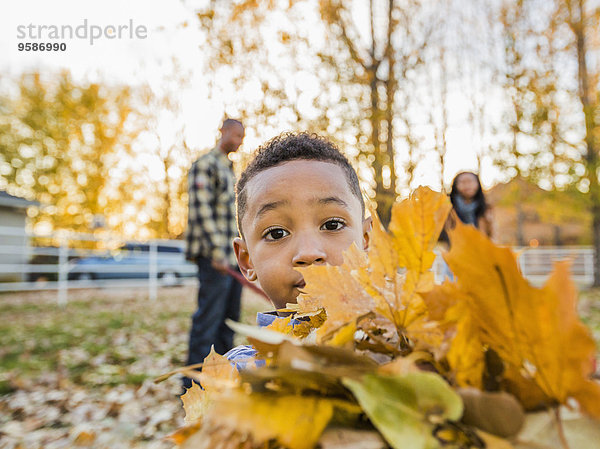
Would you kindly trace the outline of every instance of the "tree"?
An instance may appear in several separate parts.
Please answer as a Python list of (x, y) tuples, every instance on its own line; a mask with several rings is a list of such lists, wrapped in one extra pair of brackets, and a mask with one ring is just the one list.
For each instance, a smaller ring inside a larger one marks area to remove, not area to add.
[(598, 51), (598, 22), (600, 13), (591, 9), (584, 0), (557, 0), (550, 2), (530, 1), (505, 1), (500, 17), (505, 39), (505, 88), (510, 98), (512, 116), (510, 120), (511, 138), (501, 151), (500, 165), (512, 173), (521, 175), (548, 189), (567, 189), (575, 195), (582, 194), (587, 197), (593, 223), (593, 238), (595, 249), (595, 285), (600, 286), (600, 189), (598, 181), (598, 119), (599, 101), (598, 96), (600, 67), (591, 64), (593, 52)]
[(585, 125), (585, 144), (586, 178), (589, 184), (590, 209), (592, 214), (593, 228), (593, 237), (595, 249), (594, 264), (594, 286), (600, 286), (600, 187), (598, 179), (599, 174), (600, 126), (600, 66), (592, 64), (592, 52), (600, 50), (600, 9), (591, 12), (585, 0), (566, 0), (562, 6), (566, 13), (566, 20), (573, 34), (576, 49), (578, 89), (578, 95), (583, 112)]
[[(185, 218), (187, 187), (187, 172), (192, 162), (192, 153), (185, 140), (185, 125), (183, 121), (180, 100), (180, 92), (188, 86), (190, 74), (184, 72), (179, 62), (173, 58), (170, 71), (162, 78), (159, 86), (144, 85), (140, 90), (138, 98), (140, 104), (135, 106), (143, 120), (144, 125), (139, 137), (144, 144), (138, 146), (140, 153), (144, 155), (145, 162), (153, 167), (154, 176), (151, 180), (147, 171), (141, 175), (147, 177), (146, 190), (152, 191), (153, 204), (148, 209), (152, 211), (148, 224), (155, 232), (158, 237), (171, 239), (179, 237), (185, 229)], [(157, 180), (156, 172), (160, 167), (161, 174)]]
[(38, 73), (24, 74), (14, 84), (16, 94), (6, 93), (2, 99), (0, 114), (0, 187), (18, 195), (38, 200), (42, 206), (33, 212), (34, 223), (46, 222), (51, 228), (88, 232), (95, 216), (102, 215), (115, 218), (110, 227), (121, 228), (126, 224), (119, 220), (128, 202), (127, 192), (113, 173), (119, 170), (120, 160), (129, 153), (138, 131), (132, 127), (131, 91), (128, 87), (75, 82), (67, 72), (42, 76)]
[[(432, 100), (440, 105), (438, 117), (435, 116), (436, 108), (430, 108), (430, 120), (433, 130), (435, 142), (433, 149), (438, 159), (440, 170), (440, 181), (441, 191), (445, 192), (445, 186), (444, 181), (446, 170), (447, 142), (448, 122), (448, 86), (447, 65), (445, 53), (443, 46), (439, 51), (438, 58), (439, 78), (438, 76), (439, 93)], [(436, 84), (432, 80), (431, 85), (433, 86)]]
[(571, 76), (575, 76), (565, 64), (564, 57), (570, 57), (568, 45), (563, 44), (571, 39), (564, 21), (560, 16), (558, 5), (551, 2), (542, 3), (532, 0), (526, 2), (507, 2), (500, 11), (500, 22), (503, 28), (505, 46), (504, 51), (503, 86), (509, 97), (510, 111), (507, 118), (510, 124), (510, 141), (504, 144), (497, 161), (500, 166), (514, 174), (525, 176), (548, 189), (561, 188), (576, 182), (583, 173), (581, 141), (578, 130), (579, 124), (573, 105), (577, 100)]
[[(217, 80), (213, 86), (216, 90), (228, 88), (217, 86), (224, 73), (239, 92), (252, 92), (261, 97), (253, 102), (244, 102), (239, 98), (228, 110), (238, 113), (250, 127), (272, 136), (278, 128), (315, 130), (327, 134), (344, 147), (353, 146), (357, 150), (349, 155), (357, 163), (358, 171), (384, 222), (389, 222), (391, 206), (399, 193), (396, 149), (399, 142), (405, 143), (411, 154), (405, 158), (409, 182), (419, 158), (415, 151), (418, 144), (410, 111), (400, 107), (415, 101), (410, 91), (415, 85), (407, 80), (418, 77), (417, 71), (424, 64), (421, 56), (435, 23), (431, 12), (418, 2), (395, 0), (363, 2), (322, 1), (318, 2), (292, 1), (285, 8), (273, 1), (241, 0), (233, 3), (210, 2), (207, 8), (198, 12), (199, 22), (206, 36), (208, 66)], [(368, 17), (367, 29), (357, 23), (357, 14)]]

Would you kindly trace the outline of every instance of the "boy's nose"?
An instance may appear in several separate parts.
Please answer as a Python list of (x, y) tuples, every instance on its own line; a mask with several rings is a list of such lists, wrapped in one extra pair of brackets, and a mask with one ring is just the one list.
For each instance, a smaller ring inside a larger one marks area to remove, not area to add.
[(326, 261), (326, 253), (316, 245), (304, 244), (300, 241), (299, 247), (295, 255), (292, 260), (294, 266), (307, 266), (313, 264), (324, 264)]

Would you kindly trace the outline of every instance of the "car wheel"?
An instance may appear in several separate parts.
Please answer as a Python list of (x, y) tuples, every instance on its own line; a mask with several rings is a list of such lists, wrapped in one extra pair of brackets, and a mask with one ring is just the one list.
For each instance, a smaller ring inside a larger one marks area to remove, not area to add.
[(179, 284), (179, 278), (178, 274), (172, 271), (167, 271), (159, 274), (159, 277), (161, 286), (174, 286)]
[(49, 280), (48, 276), (44, 274), (34, 274), (30, 276), (30, 282), (43, 283), (47, 283)]
[(89, 281), (93, 280), (93, 277), (91, 273), (77, 273), (79, 274), (75, 275), (75, 279), (81, 281)]

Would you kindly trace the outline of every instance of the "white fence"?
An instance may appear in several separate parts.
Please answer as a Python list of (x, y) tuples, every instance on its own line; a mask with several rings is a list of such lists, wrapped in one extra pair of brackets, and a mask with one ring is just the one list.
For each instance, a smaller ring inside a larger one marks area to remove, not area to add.
[[(153, 240), (145, 243), (125, 242), (110, 236), (100, 237), (92, 235), (76, 233), (28, 234), (21, 228), (0, 226), (0, 282), (0, 291), (18, 291), (56, 289), (58, 304), (66, 304), (69, 290), (79, 288), (147, 287), (149, 299), (156, 299), (158, 286), (165, 285), (197, 284), (196, 275), (197, 267), (184, 259), (184, 242), (172, 240)], [(589, 247), (543, 247), (539, 248), (514, 248), (519, 254), (519, 262), (522, 273), (532, 284), (541, 285), (550, 274), (554, 260), (572, 259), (572, 277), (581, 287), (590, 286), (593, 282), (593, 249)], [(433, 269), (438, 280), (443, 279), (444, 264), (438, 253)], [(31, 238), (52, 240), (56, 246), (31, 246)], [(93, 242), (108, 249), (94, 250), (76, 248), (83, 246), (86, 242)]]
[(589, 287), (593, 284), (594, 278), (594, 251), (592, 247), (549, 247), (527, 248), (515, 248), (516, 252), (520, 252), (519, 261), (520, 267), (523, 274), (530, 282), (537, 285), (542, 284), (548, 277), (552, 269), (553, 262), (567, 259), (571, 260), (571, 276), (573, 280), (581, 286)]
[[(594, 266), (594, 252), (592, 247), (582, 246), (572, 247), (539, 247), (535, 248), (527, 247), (515, 247), (511, 248), (518, 254), (518, 264), (523, 275), (531, 284), (539, 286), (543, 284), (548, 277), (552, 270), (554, 262), (561, 260), (571, 260), (571, 278), (581, 287), (588, 287), (592, 285), (594, 280), (594, 276), (593, 272)], [(433, 269), (436, 276), (436, 281), (441, 281), (444, 277), (444, 263), (439, 252), (436, 252), (437, 257), (434, 263)]]
[[(156, 299), (158, 286), (197, 284), (196, 276), (197, 268), (195, 264), (185, 261), (183, 242), (174, 240), (153, 240), (144, 243), (136, 242), (126, 242), (109, 235), (100, 237), (89, 234), (71, 233), (28, 234), (22, 228), (0, 226), (0, 281), (0, 291), (21, 291), (51, 289), (57, 289), (57, 302), (62, 305), (67, 303), (69, 289), (103, 287), (104, 288), (147, 287), (149, 299)], [(31, 246), (32, 237), (38, 240), (47, 239), (53, 242), (55, 246)], [(93, 242), (106, 249), (81, 249), (87, 243)]]

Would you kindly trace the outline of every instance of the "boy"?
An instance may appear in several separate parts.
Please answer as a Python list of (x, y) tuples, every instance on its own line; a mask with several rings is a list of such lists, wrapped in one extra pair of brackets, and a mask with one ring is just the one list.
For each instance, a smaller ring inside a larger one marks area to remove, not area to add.
[[(313, 134), (302, 133), (280, 135), (259, 148), (255, 157), (242, 174), (236, 186), (237, 222), (241, 237), (234, 239), (233, 246), (240, 270), (248, 280), (258, 282), (276, 308), (284, 308), (287, 303), (295, 303), (297, 295), (305, 284), (301, 274), (294, 268), (317, 264), (340, 265), (343, 261), (343, 252), (354, 242), (361, 248), (367, 248), (372, 218), (365, 219), (365, 208), (356, 173), (344, 155), (329, 141)], [(232, 349), (226, 356), (233, 361), (252, 356), (256, 353), (248, 345)], [(277, 315), (259, 314), (257, 320), (259, 325), (269, 325)]]

